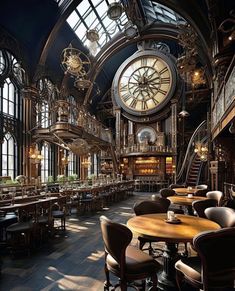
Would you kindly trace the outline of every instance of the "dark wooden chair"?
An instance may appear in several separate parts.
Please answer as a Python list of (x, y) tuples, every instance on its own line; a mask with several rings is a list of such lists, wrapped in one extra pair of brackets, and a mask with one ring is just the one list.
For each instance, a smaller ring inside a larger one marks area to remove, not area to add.
[(210, 207), (205, 210), (205, 214), (207, 218), (217, 223), (223, 228), (230, 227), (234, 227), (235, 225), (235, 210), (228, 207)]
[(114, 286), (110, 283), (109, 272), (110, 272), (115, 276), (119, 278), (119, 283), (112, 288), (114, 291), (119, 285), (122, 291), (126, 291), (129, 284), (137, 280), (143, 280), (142, 288), (145, 288), (145, 279), (150, 277), (153, 285), (151, 291), (157, 290), (157, 273), (160, 269), (160, 264), (156, 261), (150, 256), (137, 248), (129, 245), (132, 239), (132, 232), (124, 225), (114, 222), (110, 220), (105, 216), (101, 216), (100, 219), (101, 226), (101, 230), (105, 248), (105, 267), (106, 281), (104, 285), (104, 290), (109, 290), (109, 288)]
[[(170, 203), (171, 202), (167, 199), (159, 197), (155, 197), (154, 200), (146, 200), (135, 203), (133, 208), (136, 215), (140, 215), (156, 213), (166, 213), (168, 210)], [(152, 247), (152, 243), (161, 241), (157, 239), (148, 239), (140, 237), (138, 237), (139, 245), (140, 250), (148, 250), (149, 254), (157, 257), (156, 251), (160, 251), (163, 252), (159, 249), (155, 249)], [(149, 246), (145, 249), (144, 249), (144, 245), (149, 242)]]
[(217, 201), (214, 199), (208, 199), (204, 200), (198, 200), (193, 202), (192, 205), (193, 208), (197, 215), (198, 216), (203, 218), (207, 218), (207, 216), (205, 214), (205, 209), (209, 208), (210, 207), (216, 207), (217, 205)]
[(211, 288), (216, 288), (216, 290), (222, 290), (218, 288), (234, 288), (235, 272), (235, 228), (230, 227), (213, 231), (201, 233), (194, 237), (193, 242), (194, 249), (197, 251), (198, 255), (197, 257), (184, 258), (176, 262), (175, 266), (176, 270), (176, 278), (179, 289), (183, 286), (183, 282), (187, 283), (194, 287), (205, 291), (212, 290)]
[[(176, 194), (174, 190), (172, 189), (166, 188), (164, 188), (160, 190), (160, 195), (162, 198), (166, 198), (170, 196), (175, 196)], [(170, 205), (169, 208), (169, 210), (171, 210), (175, 212), (177, 214), (184, 214), (184, 210), (173, 205)]]

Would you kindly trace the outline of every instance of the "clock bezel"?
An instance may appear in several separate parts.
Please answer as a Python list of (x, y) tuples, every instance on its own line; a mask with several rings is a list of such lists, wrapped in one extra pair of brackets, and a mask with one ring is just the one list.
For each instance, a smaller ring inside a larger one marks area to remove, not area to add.
[[(170, 57), (169, 57), (165, 54), (159, 51), (150, 50), (146, 50), (144, 51), (138, 51), (123, 62), (117, 71), (114, 78), (112, 88), (113, 86), (113, 92), (114, 98), (118, 106), (119, 106), (124, 109), (123, 110), (132, 115), (137, 116), (147, 116), (152, 115), (157, 112), (163, 109), (167, 104), (172, 97), (174, 93), (176, 88), (177, 78), (177, 74), (175, 66), (173, 62)], [(132, 109), (129, 107), (124, 103), (119, 95), (119, 87), (120, 79), (123, 73), (130, 65), (131, 64), (137, 60), (142, 58), (143, 57), (153, 57), (161, 59), (167, 66), (170, 72), (171, 76), (171, 86), (166, 96), (165, 96), (163, 101), (158, 105), (148, 110), (144, 111)]]

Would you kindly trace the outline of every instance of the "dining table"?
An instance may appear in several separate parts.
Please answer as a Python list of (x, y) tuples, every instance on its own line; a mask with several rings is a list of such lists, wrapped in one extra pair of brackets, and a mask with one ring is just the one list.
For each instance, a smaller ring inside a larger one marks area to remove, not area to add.
[(159, 290), (173, 291), (178, 290), (175, 278), (175, 263), (180, 257), (178, 250), (178, 244), (182, 242), (185, 243), (189, 242), (192, 243), (195, 236), (201, 232), (206, 231), (211, 231), (219, 229), (221, 227), (216, 223), (207, 219), (201, 218), (195, 216), (179, 214), (177, 216), (178, 221), (167, 221), (167, 213), (160, 213), (158, 214), (148, 214), (133, 217), (127, 221), (127, 225), (136, 237), (142, 237), (148, 239), (156, 239), (165, 242), (163, 250), (163, 268), (161, 272), (158, 276), (158, 286)]
[(185, 206), (187, 209), (188, 214), (193, 215), (193, 210), (192, 203), (195, 201), (201, 200), (205, 200), (209, 199), (207, 197), (195, 196), (181, 196), (175, 195), (173, 196), (168, 196), (167, 198), (172, 204), (176, 204), (181, 206)]
[(193, 194), (193, 195), (200, 189), (198, 189), (194, 187), (185, 187), (180, 188), (173, 188), (173, 189), (177, 195), (180, 195), (184, 196), (189, 194)]

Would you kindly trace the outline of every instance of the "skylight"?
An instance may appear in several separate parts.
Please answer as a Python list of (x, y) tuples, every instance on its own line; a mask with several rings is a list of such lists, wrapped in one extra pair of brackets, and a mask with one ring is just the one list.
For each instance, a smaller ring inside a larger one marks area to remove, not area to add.
[(119, 23), (127, 23), (127, 15), (123, 12), (120, 20), (114, 21), (108, 18), (107, 13), (108, 5), (114, 1), (96, 0), (83, 0), (70, 15), (67, 19), (67, 21), (70, 26), (75, 32), (81, 41), (87, 46), (89, 46), (89, 40), (87, 39), (86, 32), (91, 29), (96, 29), (99, 35), (99, 39), (97, 43), (98, 46), (97, 53), (117, 32), (122, 31), (123, 27)]

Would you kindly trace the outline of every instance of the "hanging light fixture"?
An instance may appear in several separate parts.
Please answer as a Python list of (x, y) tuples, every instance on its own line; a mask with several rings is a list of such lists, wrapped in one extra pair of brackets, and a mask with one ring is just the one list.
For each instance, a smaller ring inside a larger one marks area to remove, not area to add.
[(115, 21), (119, 19), (121, 16), (123, 12), (123, 7), (121, 3), (119, 2), (114, 2), (112, 3), (108, 6), (107, 15), (111, 20), (115, 20)]
[(208, 155), (208, 147), (207, 143), (200, 142), (196, 142), (195, 146), (194, 151), (199, 157), (201, 161), (207, 161)]
[(88, 42), (88, 46), (89, 50), (92, 55), (96, 55), (98, 47), (98, 42), (100, 38), (98, 31), (95, 29), (89, 29), (88, 31), (87, 29), (86, 35)]
[(185, 91), (185, 84), (183, 84), (182, 95), (182, 109), (179, 113), (179, 117), (185, 118), (189, 116), (190, 115), (188, 111), (186, 111), (185, 106), (185, 101), (186, 103), (185, 96), (186, 98)]
[(37, 148), (36, 145), (33, 145), (30, 147), (29, 156), (30, 159), (33, 164), (37, 164), (41, 163), (41, 162), (43, 159), (43, 154), (42, 156), (40, 152)]

